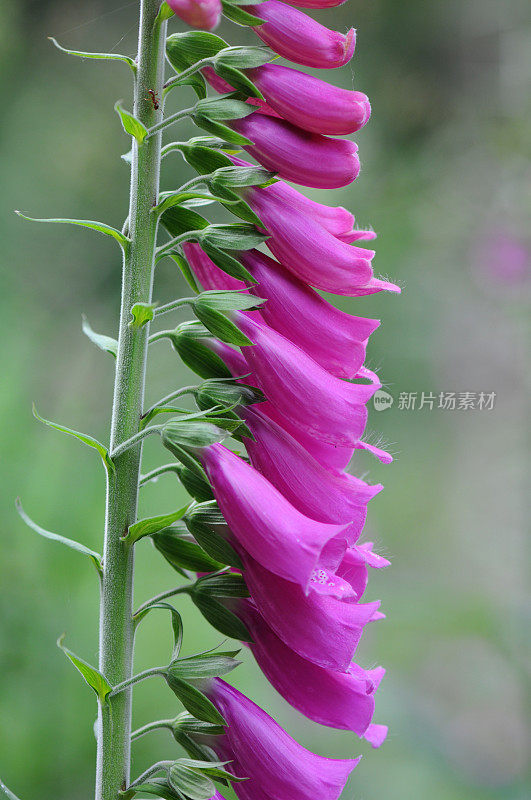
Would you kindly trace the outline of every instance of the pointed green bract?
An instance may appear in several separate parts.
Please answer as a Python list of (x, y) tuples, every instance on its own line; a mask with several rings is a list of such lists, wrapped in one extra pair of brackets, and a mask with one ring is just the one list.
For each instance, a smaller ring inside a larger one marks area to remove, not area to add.
[(132, 321), (128, 324), (132, 327), (139, 328), (153, 320), (156, 304), (146, 303), (137, 303), (132, 306), (131, 311)]
[(121, 101), (117, 101), (114, 107), (120, 118), (124, 131), (135, 138), (139, 145), (142, 144), (148, 132), (148, 130), (141, 121), (136, 118), (130, 113), (125, 110), (121, 105)]
[(169, 687), (176, 695), (185, 707), (191, 714), (199, 719), (218, 725), (225, 725), (225, 721), (222, 716), (210, 700), (198, 689), (188, 682), (168, 672), (165, 677)]
[(55, 533), (49, 531), (43, 528), (36, 523), (27, 515), (22, 506), (19, 498), (16, 499), (16, 508), (18, 513), (21, 518), (29, 528), (41, 536), (50, 540), (57, 542), (90, 558), (101, 577), (102, 571), (102, 559), (101, 555), (82, 544), (76, 541)]
[(123, 537), (123, 541), (129, 544), (133, 544), (143, 537), (152, 535), (162, 530), (182, 518), (188, 509), (189, 503), (177, 511), (169, 514), (143, 519), (130, 526), (127, 536)]
[(60, 224), (70, 224), (85, 227), (113, 237), (119, 243), (122, 248), (126, 249), (129, 243), (129, 239), (116, 229), (111, 226), (96, 221), (88, 220), (64, 218), (35, 218), (28, 216), (17, 210), (15, 213), (22, 218), (34, 222)]
[(80, 432), (58, 424), (44, 418), (37, 413), (35, 406), (33, 406), (33, 414), (38, 421), (54, 429), (67, 434), (76, 438), (84, 444), (96, 450), (100, 455), (106, 469), (109, 474), (114, 474), (115, 467), (113, 462), (110, 457), (108, 449), (92, 436)]
[(86, 316), (82, 314), (82, 329), (86, 336), (100, 349), (116, 357), (117, 353), (118, 343), (116, 339), (106, 335), (96, 333), (92, 328)]
[(254, 27), (262, 25), (265, 21), (252, 15), (245, 11), (236, 4), (232, 4), (226, 0), (222, 0), (223, 15), (227, 18), (239, 25)]
[(134, 60), (128, 56), (112, 53), (97, 53), (78, 51), (65, 48), (59, 44), (55, 38), (50, 36), (48, 38), (54, 45), (58, 49), (64, 53), (85, 59), (112, 60), (121, 61), (125, 63), (130, 67), (134, 74), (136, 74), (136, 64)]
[(84, 660), (79, 657), (63, 645), (64, 638), (64, 634), (57, 640), (57, 645), (64, 653), (80, 673), (85, 681), (96, 693), (101, 703), (105, 703), (109, 694), (113, 690), (105, 677), (101, 672)]

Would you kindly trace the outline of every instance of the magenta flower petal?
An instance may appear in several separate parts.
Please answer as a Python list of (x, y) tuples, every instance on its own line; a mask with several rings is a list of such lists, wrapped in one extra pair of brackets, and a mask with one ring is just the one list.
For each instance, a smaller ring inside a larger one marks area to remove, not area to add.
[(311, 8), (316, 9), (336, 7), (344, 4), (347, 0), (283, 0), (289, 5), (304, 8)]
[(205, 691), (227, 722), (226, 735), (219, 737), (224, 759), (233, 755), (240, 774), (248, 776), (249, 780), (233, 785), (240, 800), (318, 800), (337, 800), (351, 771), (355, 768), (360, 759), (343, 759), (339, 760), (324, 758), (305, 749), (293, 739), (264, 711), (242, 694), (219, 678), (214, 678)]
[(373, 544), (369, 542), (348, 548), (343, 557), (343, 559), (336, 572), (337, 576), (348, 583), (352, 589), (354, 598), (359, 601), (363, 594), (366, 588), (368, 579), (368, 566), (379, 569), (389, 566), (390, 562), (372, 551)]
[(291, 204), (268, 192), (268, 188), (251, 190), (246, 193), (246, 199), (263, 222), (270, 236), (266, 244), (279, 261), (302, 281), (322, 290), (344, 295), (353, 295), (373, 292), (365, 288), (372, 278), (371, 262), (374, 256), (374, 251), (356, 247), (345, 243), (335, 237), (313, 218)]
[(270, 326), (301, 348), (319, 364), (334, 375), (341, 378), (352, 378), (362, 366), (365, 359), (368, 338), (380, 324), (378, 320), (354, 317), (334, 307), (313, 290), (272, 259), (255, 249), (240, 254), (240, 260), (258, 282), (251, 287), (251, 292), (257, 296), (267, 299), (267, 303), (260, 309), (261, 315)]
[(336, 475), (320, 465), (304, 448), (276, 423), (261, 413), (259, 409), (248, 408), (243, 410), (242, 414), (256, 441), (246, 440), (246, 448), (252, 463), (297, 509), (310, 518), (329, 523), (344, 524), (349, 523), (349, 543), (354, 543), (362, 531), (366, 516), (368, 502), (384, 487), (380, 485), (370, 486), (363, 481), (348, 474)]
[(315, 722), (334, 728), (351, 730), (361, 737), (367, 729), (373, 717), (375, 705), (374, 697), (375, 685), (366, 672), (352, 664), (345, 673), (318, 666), (303, 658), (287, 646), (274, 632), (249, 601), (246, 602), (243, 618), (254, 640), (249, 646), (260, 668), (275, 689), (296, 709)]
[(307, 590), (313, 571), (320, 567), (333, 570), (340, 564), (346, 548), (346, 526), (327, 524), (309, 519), (292, 506), (270, 482), (251, 466), (222, 445), (216, 444), (201, 450), (200, 457), (212, 485), (214, 495), (232, 533), (241, 547), (266, 568), (287, 579), (295, 582)]
[(262, 93), (269, 106), (286, 120), (299, 127), (311, 132), (335, 136), (347, 135), (361, 129), (370, 118), (370, 104), (366, 95), (358, 91), (342, 89), (303, 72), (278, 64), (271, 63), (249, 70), (249, 76)]
[(363, 736), (375, 749), (380, 747), (386, 739), (388, 732), (388, 726), (374, 723), (371, 723), (368, 727)]
[(210, 31), (216, 28), (221, 18), (222, 11), (221, 0), (168, 0), (168, 4), (174, 13), (185, 22), (192, 27), (208, 30)]
[(249, 139), (254, 144), (244, 147), (258, 162), (281, 177), (299, 184), (316, 188), (338, 188), (348, 185), (358, 176), (360, 167), (356, 144), (349, 140), (331, 138), (303, 130), (282, 119), (259, 113), (254, 113), (246, 117), (231, 121), (230, 125), (236, 131)]
[(310, 67), (329, 69), (343, 66), (351, 59), (355, 48), (355, 30), (351, 28), (346, 35), (330, 30), (303, 13), (277, 0), (269, 0), (258, 5), (247, 6), (245, 10), (266, 22), (254, 29), (256, 34), (277, 53), (291, 61)]
[(349, 447), (362, 436), (367, 420), (366, 404), (377, 389), (378, 385), (356, 384), (344, 381), (327, 372), (301, 349), (268, 326), (239, 313), (235, 315), (238, 325), (254, 345), (243, 348), (245, 358), (269, 401), (282, 416), (307, 433), (325, 442), (341, 447)]
[(304, 658), (323, 667), (346, 671), (358, 646), (364, 626), (374, 620), (381, 602), (359, 603), (337, 598), (333, 592), (327, 593), (325, 585), (316, 590), (317, 580), (310, 581), (310, 590), (307, 594), (295, 583), (285, 580), (264, 568), (255, 560), (244, 554), (243, 558), (245, 579), (254, 603), (271, 628), (285, 644)]
[(225, 273), (215, 265), (197, 243), (188, 242), (183, 244), (183, 251), (186, 258), (195, 275), (204, 289), (211, 290), (221, 289), (228, 290), (242, 290), (246, 291), (246, 287), (243, 282)]

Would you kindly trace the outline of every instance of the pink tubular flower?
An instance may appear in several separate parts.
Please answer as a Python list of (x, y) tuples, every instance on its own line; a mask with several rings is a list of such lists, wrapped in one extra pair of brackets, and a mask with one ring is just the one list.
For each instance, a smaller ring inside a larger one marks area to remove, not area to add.
[(254, 143), (244, 147), (260, 164), (287, 180), (309, 187), (331, 189), (348, 185), (358, 176), (360, 167), (356, 144), (350, 140), (329, 138), (318, 133), (312, 133), (297, 127), (282, 119), (256, 112), (246, 117), (230, 121), (232, 128)]
[(346, 35), (330, 30), (303, 13), (277, 0), (268, 0), (258, 5), (247, 6), (245, 10), (266, 22), (254, 29), (257, 35), (276, 52), (289, 60), (306, 66), (327, 69), (344, 66), (351, 59), (355, 46), (355, 30), (351, 29)]
[(209, 739), (209, 743), (221, 759), (232, 761), (231, 767), (237, 775), (246, 776), (249, 780), (234, 784), (233, 787), (240, 800), (338, 800), (350, 772), (358, 763), (359, 759), (330, 759), (319, 756), (305, 749), (294, 740), (264, 711), (242, 694), (219, 678), (214, 678), (202, 689), (216, 706), (227, 722), (225, 735)]
[(197, 243), (188, 242), (183, 244), (183, 252), (197, 279), (206, 290), (215, 290), (219, 289), (230, 290), (245, 290), (245, 284), (241, 281), (228, 275), (218, 268), (205, 253)]
[(355, 384), (337, 378), (326, 371), (302, 350), (268, 326), (257, 322), (242, 314), (236, 314), (237, 324), (254, 344), (245, 348), (245, 358), (269, 401), (278, 413), (308, 434), (326, 442), (341, 447), (347, 447), (359, 440), (363, 433), (367, 419), (367, 410), (365, 405), (377, 389), (379, 385)]
[(300, 656), (282, 642), (261, 616), (249, 600), (242, 602), (242, 617), (253, 639), (249, 646), (261, 670), (276, 690), (296, 709), (312, 720), (325, 726), (354, 731), (359, 737), (363, 736), (372, 720), (375, 705), (374, 698), (375, 684), (368, 673), (355, 664), (350, 664), (346, 672), (340, 672), (318, 666)]
[(323, 467), (295, 440), (275, 422), (253, 408), (245, 408), (241, 413), (256, 441), (246, 440), (246, 448), (252, 463), (299, 511), (309, 517), (323, 522), (339, 524), (349, 524), (349, 543), (354, 543), (358, 538), (365, 522), (368, 502), (382, 489), (381, 485), (370, 486), (363, 481), (348, 474), (336, 475)]
[(318, 576), (313, 577), (307, 595), (297, 584), (279, 577), (266, 569), (253, 559), (244, 554), (243, 559), (245, 580), (254, 603), (268, 624), (285, 644), (304, 658), (320, 666), (346, 672), (358, 645), (364, 626), (377, 618), (380, 602), (360, 603), (351, 598), (338, 598), (334, 588), (318, 583)]
[(303, 281), (322, 290), (344, 295), (364, 294), (373, 274), (371, 266), (374, 251), (360, 248), (344, 243), (332, 235), (317, 221), (274, 194), (270, 194), (267, 189), (251, 189), (246, 192), (246, 199), (262, 221), (270, 234), (267, 245), (280, 262)]
[(312, 574), (316, 569), (335, 570), (341, 562), (346, 546), (346, 526), (322, 523), (308, 518), (291, 505), (267, 479), (236, 455), (222, 445), (215, 444), (201, 450), (200, 457), (212, 485), (214, 495), (231, 531), (241, 548), (272, 572), (298, 584), (307, 591)]
[(346, 135), (357, 131), (366, 124), (370, 116), (370, 104), (366, 95), (357, 91), (342, 89), (303, 72), (276, 63), (270, 63), (248, 71), (249, 76), (261, 92), (269, 106), (286, 120), (299, 127), (311, 132), (336, 136)]
[(261, 310), (261, 315), (269, 325), (304, 350), (320, 365), (337, 377), (350, 379), (359, 371), (365, 359), (368, 338), (380, 324), (378, 320), (355, 317), (339, 310), (323, 299), (320, 295), (273, 260), (259, 251), (251, 250), (240, 255), (241, 261), (258, 283), (250, 287), (252, 293), (267, 300)]
[(221, 0), (168, 0), (168, 4), (174, 13), (191, 27), (203, 29), (210, 31), (214, 30), (220, 22), (222, 11)]

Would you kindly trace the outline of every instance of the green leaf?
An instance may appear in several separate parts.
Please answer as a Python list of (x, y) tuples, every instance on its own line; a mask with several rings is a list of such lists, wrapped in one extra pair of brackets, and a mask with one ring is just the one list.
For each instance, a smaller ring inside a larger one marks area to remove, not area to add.
[(196, 125), (214, 135), (219, 137), (232, 144), (235, 144), (241, 147), (253, 145), (253, 142), (244, 136), (238, 133), (231, 128), (202, 114), (195, 113), (191, 116)]
[(59, 44), (55, 38), (51, 36), (47, 38), (54, 44), (56, 48), (65, 53), (71, 55), (83, 58), (93, 59), (114, 60), (125, 62), (130, 67), (134, 74), (136, 74), (137, 69), (135, 61), (128, 56), (112, 53), (95, 53), (71, 50), (63, 47)]
[(201, 291), (201, 290), (189, 265), (188, 262), (184, 256), (175, 252), (173, 252), (168, 255), (178, 266), (185, 279), (192, 290), (197, 293)]
[(89, 228), (113, 237), (119, 243), (122, 248), (126, 249), (129, 243), (129, 239), (116, 229), (103, 223), (89, 220), (85, 220), (64, 218), (33, 218), (28, 216), (17, 210), (15, 213), (22, 218), (34, 222), (47, 223), (70, 224)]
[(253, 344), (246, 335), (242, 333), (236, 325), (222, 313), (211, 307), (207, 303), (194, 303), (194, 312), (198, 318), (211, 332), (214, 336), (224, 342), (238, 346), (248, 346)]
[(165, 210), (161, 217), (161, 223), (171, 235), (172, 237), (176, 237), (188, 232), (200, 230), (208, 227), (209, 223), (205, 218), (193, 211), (179, 206), (175, 206)]
[(221, 168), (233, 166), (231, 159), (226, 154), (209, 148), (200, 144), (188, 145), (180, 145), (179, 149), (188, 164), (200, 174), (209, 174)]
[(261, 100), (265, 100), (264, 96), (258, 88), (245, 73), (238, 69), (218, 62), (214, 67), (216, 74), (224, 80), (234, 89), (246, 96), (257, 98)]
[(144, 303), (135, 303), (131, 309), (131, 315), (132, 319), (129, 323), (129, 328), (140, 328), (149, 322), (153, 320), (156, 304)]
[(194, 592), (191, 596), (194, 603), (198, 609), (208, 622), (217, 630), (223, 634), (232, 638), (247, 642), (251, 642), (252, 638), (247, 628), (239, 618), (213, 597), (203, 592)]
[(218, 97), (208, 98), (198, 101), (195, 108), (195, 113), (208, 118), (209, 120), (218, 121), (231, 120), (245, 117), (253, 113), (257, 108), (245, 102), (235, 99), (233, 95), (228, 94)]
[(221, 441), (227, 437), (227, 433), (224, 429), (205, 421), (182, 421), (177, 419), (166, 423), (162, 429), (161, 435), (163, 443), (166, 447), (176, 444), (181, 447), (188, 448), (202, 448)]
[(207, 575), (198, 579), (193, 590), (194, 594), (199, 594), (218, 597), (230, 597), (245, 598), (249, 597), (249, 591), (242, 575), (232, 572), (222, 572), (214, 575)]
[[(185, 489), (195, 500), (200, 502), (212, 500), (213, 496), (212, 490), (209, 483), (198, 475), (180, 463), (175, 465), (181, 483)], [(208, 551), (215, 560), (217, 557)], [(229, 563), (224, 561), (222, 563)]]
[(169, 687), (179, 699), (183, 705), (191, 714), (197, 718), (216, 725), (225, 725), (225, 721), (222, 716), (211, 701), (198, 689), (189, 683), (169, 673), (165, 676)]
[(247, 293), (231, 290), (207, 290), (200, 293), (194, 300), (194, 305), (200, 303), (222, 312), (233, 311), (242, 311), (260, 308), (266, 301), (265, 299), (256, 297)]
[(90, 325), (86, 316), (82, 314), (82, 329), (86, 336), (100, 349), (116, 357), (117, 353), (118, 344), (117, 340), (106, 335), (96, 333)]
[[(215, 70), (220, 65), (238, 69), (249, 69), (259, 67), (271, 61), (275, 58), (275, 54), (267, 47), (257, 46), (252, 47), (244, 46), (232, 46), (219, 51), (213, 59), (213, 65)], [(244, 5), (250, 5), (246, 1)]]
[(62, 544), (90, 558), (94, 564), (100, 576), (102, 573), (102, 559), (101, 555), (82, 544), (76, 541), (54, 533), (43, 528), (36, 523), (27, 515), (22, 506), (18, 497), (16, 503), (16, 510), (28, 527), (41, 536), (48, 539)]
[(168, 669), (168, 673), (184, 679), (200, 679), (223, 676), (229, 673), (239, 666), (242, 662), (235, 659), (229, 655), (221, 653), (208, 653), (206, 654), (191, 656), (173, 662)]
[(202, 378), (231, 378), (232, 374), (221, 358), (204, 344), (188, 332), (180, 331), (171, 340), (181, 359), (190, 369)]
[(44, 424), (54, 429), (72, 436), (88, 446), (95, 449), (100, 455), (106, 469), (109, 474), (114, 474), (115, 468), (108, 451), (98, 440), (88, 435), (50, 421), (40, 416), (37, 412), (35, 406), (33, 406), (33, 414), (35, 418)]
[(102, 703), (106, 702), (108, 696), (113, 689), (105, 677), (101, 672), (79, 657), (63, 645), (64, 638), (64, 634), (57, 640), (57, 645), (65, 654), (80, 673), (86, 682), (95, 692)]
[(175, 762), (170, 768), (168, 772), (168, 782), (172, 788), (183, 793), (191, 800), (210, 800), (216, 792), (215, 786), (212, 780), (207, 776), (188, 767)]
[(128, 112), (121, 106), (121, 101), (117, 101), (114, 107), (120, 118), (124, 131), (135, 138), (139, 145), (141, 146), (148, 132), (147, 128), (143, 124), (143, 123)]
[(187, 528), (174, 526), (154, 535), (153, 542), (155, 546), (171, 566), (196, 572), (212, 572), (224, 568), (224, 564), (216, 561), (212, 558), (195, 542), (185, 538), (189, 536)]
[(242, 223), (235, 223), (231, 224), (213, 224), (204, 229), (201, 234), (201, 243), (206, 242), (211, 246), (222, 249), (237, 250), (247, 250), (255, 248), (264, 242), (269, 236), (259, 232), (254, 225)]
[(204, 59), (213, 57), (221, 50), (226, 48), (227, 44), (224, 40), (215, 34), (203, 31), (188, 31), (181, 33), (176, 33), (169, 36), (166, 41), (166, 53), (170, 63), (176, 71), (180, 72), (192, 66), (197, 62)]
[(133, 544), (143, 537), (150, 536), (164, 529), (172, 523), (181, 519), (189, 508), (189, 503), (177, 511), (170, 514), (157, 516), (140, 520), (129, 527), (127, 535), (121, 540), (129, 544)]
[(237, 6), (231, 4), (225, 0), (222, 0), (223, 15), (227, 18), (239, 25), (255, 27), (264, 24), (265, 21), (250, 14)]
[(261, 167), (255, 166), (235, 166), (234, 165), (220, 167), (213, 173), (212, 178), (219, 185), (231, 188), (237, 188), (251, 186), (263, 186), (270, 183), (276, 177), (275, 173)]

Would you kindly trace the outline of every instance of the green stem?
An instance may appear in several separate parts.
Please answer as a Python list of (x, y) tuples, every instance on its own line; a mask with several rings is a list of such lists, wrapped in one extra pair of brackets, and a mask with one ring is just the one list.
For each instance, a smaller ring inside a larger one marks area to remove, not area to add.
[[(133, 140), (128, 234), (132, 244), (124, 256), (121, 310), (111, 430), (110, 449), (115, 450), (138, 432), (143, 405), (149, 324), (138, 328), (129, 326), (130, 310), (134, 303), (151, 303), (157, 226), (157, 216), (150, 211), (158, 202), (161, 138), (156, 134), (140, 146)], [(100, 621), (99, 666), (112, 685), (118, 685), (132, 677), (134, 628), (132, 616), (133, 588), (133, 548), (121, 540), (137, 517), (138, 485), (142, 444), (118, 454), (115, 461), (115, 474), (108, 480)], [(131, 691), (129, 687), (111, 699), (110, 704), (100, 707), (97, 732), (98, 746), (95, 800), (116, 800), (130, 779)], [(163, 84), (164, 54), (167, 23), (156, 21), (161, 0), (141, 0), (138, 59), (134, 93), (134, 114), (148, 129), (162, 120), (162, 109), (155, 109), (149, 90), (160, 96)]]
[(134, 615), (135, 618), (139, 616), (142, 612), (161, 601), (168, 598), (176, 595), (189, 593), (196, 583), (191, 583), (185, 585), (179, 586), (161, 593), (151, 598), (140, 606), (137, 610)]
[(190, 108), (181, 110), (160, 121), (160, 122), (148, 129), (146, 139), (153, 137), (154, 134), (158, 133), (178, 120), (183, 119), (193, 114), (195, 110), (195, 106)]
[(135, 730), (131, 735), (131, 741), (137, 740), (146, 734), (152, 731), (162, 729), (173, 729), (174, 720), (169, 719), (167, 720), (157, 720), (147, 724)]
[(184, 70), (177, 75), (169, 79), (164, 85), (164, 89), (165, 93), (173, 87), (173, 86), (178, 85), (185, 79), (191, 75), (194, 74), (203, 68), (210, 65), (212, 61), (212, 57), (207, 57), (197, 62), (190, 67)]
[(167, 667), (154, 667), (137, 674), (117, 685), (113, 688), (109, 695), (111, 698), (124, 692), (124, 690), (152, 676), (166, 675), (167, 671)]

